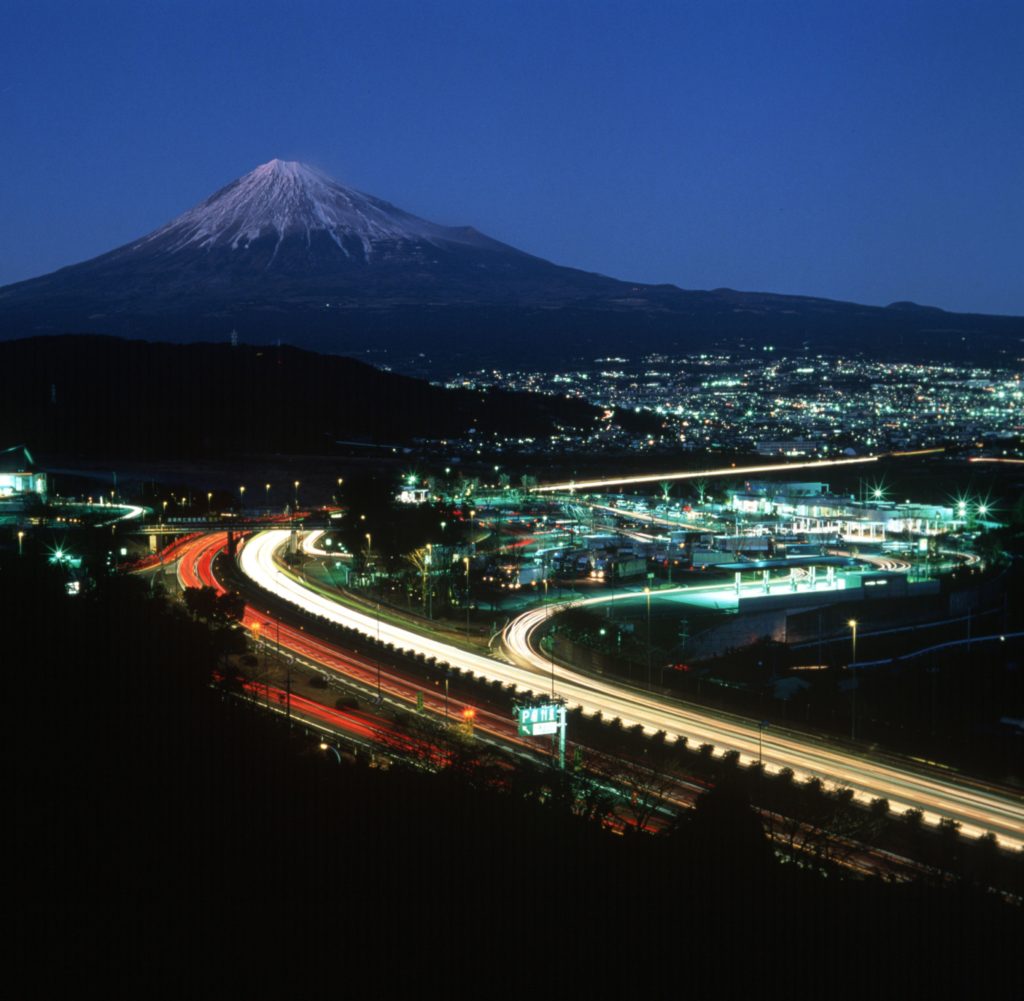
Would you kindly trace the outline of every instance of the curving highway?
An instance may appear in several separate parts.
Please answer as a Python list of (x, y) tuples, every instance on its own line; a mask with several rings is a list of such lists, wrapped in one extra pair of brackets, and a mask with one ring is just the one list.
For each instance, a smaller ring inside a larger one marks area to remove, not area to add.
[[(760, 730), (755, 722), (710, 713), (678, 703), (668, 703), (646, 693), (583, 675), (544, 659), (533, 650), (528, 638), (550, 612), (545, 608), (528, 611), (508, 626), (503, 640), (514, 662), (510, 664), (476, 654), (344, 606), (284, 572), (274, 555), (288, 541), (288, 531), (266, 531), (250, 539), (242, 548), (239, 561), (242, 571), (258, 585), (301, 608), (370, 635), (404, 649), (420, 652), (481, 676), (513, 686), (522, 691), (551, 692), (589, 713), (600, 711), (607, 718), (619, 717), (627, 727), (639, 723), (649, 732), (663, 730), (670, 736), (684, 736), (692, 743), (711, 743), (719, 754), (731, 749), (738, 751), (744, 763), (758, 760)], [(931, 824), (946, 816), (960, 822), (964, 834), (975, 836), (992, 831), (1006, 847), (1024, 847), (1024, 804), (1019, 796), (967, 780), (869, 759), (775, 727), (761, 733), (762, 758), (769, 771), (789, 767), (799, 779), (816, 776), (829, 785), (850, 787), (861, 801), (881, 797), (888, 799), (893, 810), (920, 809)], [(610, 599), (606, 597), (583, 600), (587, 604)]]

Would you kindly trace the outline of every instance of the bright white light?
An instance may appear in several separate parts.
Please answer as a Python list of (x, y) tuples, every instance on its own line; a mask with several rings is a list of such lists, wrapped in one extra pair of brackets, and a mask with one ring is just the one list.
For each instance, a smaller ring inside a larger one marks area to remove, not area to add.
[[(920, 808), (932, 824), (945, 815), (961, 822), (964, 833), (973, 836), (992, 830), (1007, 847), (1023, 846), (1024, 810), (1020, 802), (960, 781), (914, 773), (807, 742), (781, 727), (763, 735), (763, 759), (770, 772), (789, 766), (800, 781), (814, 774), (830, 785), (853, 788), (860, 799), (886, 797), (895, 811)], [(545, 623), (552, 606), (533, 609), (514, 619), (502, 635), (512, 663), (505, 663), (464, 650), (350, 609), (308, 588), (277, 565), (274, 555), (290, 538), (287, 530), (274, 530), (254, 536), (241, 551), (240, 569), (263, 588), (310, 612), (376, 637), (401, 649), (424, 653), (481, 677), (515, 686), (521, 691), (550, 691), (552, 667), (548, 660), (532, 652), (528, 634)], [(685, 735), (691, 743), (711, 743), (719, 754), (734, 748), (744, 764), (758, 759), (758, 729), (755, 722), (709, 716), (686, 705), (665, 702), (639, 690), (580, 675), (560, 665), (555, 665), (555, 691), (572, 707), (578, 705), (589, 713), (600, 710), (607, 719), (619, 717), (627, 727), (639, 723), (648, 734), (663, 729), (669, 736)], [(613, 594), (572, 602), (575, 607), (617, 599)], [(669, 589), (651, 595), (661, 600)], [(642, 591), (633, 600), (644, 601)]]
[(793, 470), (858, 464), (878, 461), (879, 456), (865, 456), (853, 458), (830, 460), (817, 460), (808, 462), (749, 466), (743, 467), (727, 467), (708, 470), (614, 478), (547, 484), (533, 488), (533, 492), (549, 492), (565, 490), (595, 489), (613, 485), (634, 484), (722, 476), (738, 476), (751, 473), (782, 472)]

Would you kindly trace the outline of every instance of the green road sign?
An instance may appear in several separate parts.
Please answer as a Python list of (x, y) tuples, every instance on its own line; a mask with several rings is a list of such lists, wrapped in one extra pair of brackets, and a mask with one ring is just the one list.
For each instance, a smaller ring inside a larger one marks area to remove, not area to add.
[(559, 711), (560, 707), (556, 704), (543, 704), (535, 706), (518, 707), (518, 732), (520, 736), (532, 736), (552, 734), (557, 732), (559, 724)]

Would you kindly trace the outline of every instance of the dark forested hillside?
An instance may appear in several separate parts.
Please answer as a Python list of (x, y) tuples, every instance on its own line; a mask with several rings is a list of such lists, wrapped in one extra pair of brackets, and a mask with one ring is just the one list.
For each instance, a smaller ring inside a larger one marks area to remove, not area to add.
[(348, 358), (318, 355), (293, 348), (219, 344), (176, 345), (87, 336), (34, 337), (0, 344), (0, 442), (30, 442), (36, 449), (66, 453), (153, 457), (243, 451), (326, 452), (337, 439), (385, 443), (476, 434), (544, 435), (560, 426), (593, 427), (599, 412), (582, 402), (540, 395), (441, 389), (422, 381), (382, 371)]

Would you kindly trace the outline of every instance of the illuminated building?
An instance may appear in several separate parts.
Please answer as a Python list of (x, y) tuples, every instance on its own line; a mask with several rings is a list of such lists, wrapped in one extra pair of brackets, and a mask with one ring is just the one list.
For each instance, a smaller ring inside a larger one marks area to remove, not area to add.
[(40, 511), (47, 495), (47, 479), (45, 473), (37, 470), (31, 454), (25, 446), (17, 446), (0, 451), (0, 524), (23, 524), (27, 517)]
[(34, 461), (26, 446), (20, 445), (0, 451), (0, 498), (6, 499), (19, 495), (36, 494), (40, 500), (45, 501), (47, 492), (47, 481), (46, 474), (36, 469)]

